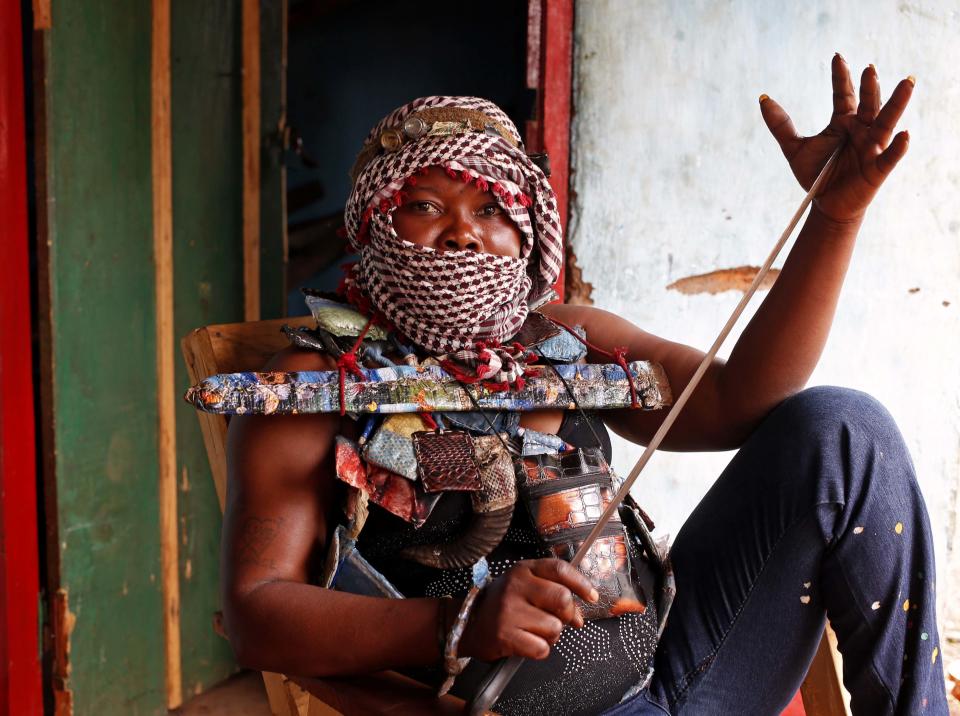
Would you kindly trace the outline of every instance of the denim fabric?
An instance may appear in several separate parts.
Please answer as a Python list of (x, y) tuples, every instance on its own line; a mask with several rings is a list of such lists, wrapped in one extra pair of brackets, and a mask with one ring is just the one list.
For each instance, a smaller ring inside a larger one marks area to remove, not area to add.
[(863, 393), (837, 388), (811, 388), (791, 398), (774, 410), (748, 439), (681, 529), (671, 552), (678, 594), (656, 654), (654, 678), (648, 690), (606, 712), (608, 716), (634, 714), (662, 715), (779, 714), (799, 688), (820, 638), (825, 615), (836, 630), (853, 714), (948, 714), (935, 614), (933, 548), (927, 514), (907, 449), (892, 418), (878, 402)]

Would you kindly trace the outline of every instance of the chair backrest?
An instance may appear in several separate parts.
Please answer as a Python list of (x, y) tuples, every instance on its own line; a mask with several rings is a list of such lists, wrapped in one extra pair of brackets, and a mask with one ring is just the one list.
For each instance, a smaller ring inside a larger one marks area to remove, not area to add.
[[(181, 347), (191, 381), (193, 385), (210, 375), (261, 369), (273, 355), (290, 344), (280, 329), (285, 323), (293, 327), (310, 327), (316, 324), (311, 316), (249, 322), (212, 325), (193, 330), (181, 340)], [(226, 463), (226, 446), (227, 420), (225, 416), (198, 412), (202, 434), (221, 509), (225, 503), (227, 474)]]

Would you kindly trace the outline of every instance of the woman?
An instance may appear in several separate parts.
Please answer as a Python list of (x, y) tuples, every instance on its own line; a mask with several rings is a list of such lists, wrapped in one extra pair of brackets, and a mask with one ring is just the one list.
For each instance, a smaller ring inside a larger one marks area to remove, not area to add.
[[(532, 526), (519, 509), (505, 538), (489, 556), (494, 578), (469, 613), (457, 654), (485, 662), (516, 654), (529, 660), (496, 706), (500, 713), (778, 713), (795, 693), (818, 643), (826, 612), (838, 635), (855, 713), (947, 713), (936, 631), (932, 544), (925, 510), (901, 436), (886, 411), (866, 395), (831, 387), (802, 390), (823, 349), (860, 222), (878, 188), (908, 148), (908, 134), (893, 130), (913, 91), (913, 78), (901, 81), (882, 108), (875, 68), (863, 70), (858, 104), (846, 63), (838, 54), (832, 61), (834, 112), (824, 132), (802, 139), (776, 101), (761, 96), (760, 111), (802, 186), (809, 187), (835, 146), (844, 146), (779, 276), (726, 362), (715, 361), (662, 446), (675, 450), (741, 449), (681, 530), (671, 551), (678, 596), (656, 650), (652, 680), (648, 668), (656, 637), (655, 608), (587, 622), (582, 614), (599, 596), (585, 575), (524, 539)], [(659, 362), (678, 395), (703, 357), (700, 351), (652, 336), (619, 317), (591, 307), (545, 304), (562, 256), (555, 199), (541, 171), (522, 151), (516, 129), (497, 107), (475, 98), (425, 98), (399, 108), (375, 127), (360, 155), (347, 211), (347, 231), (361, 258), (344, 283), (352, 304), (410, 344), (409, 361), (436, 360), (466, 382), (489, 381), (517, 391), (529, 366), (529, 350), (509, 342), (535, 309), (562, 326), (582, 326), (590, 346), (587, 362), (605, 364), (621, 345), (629, 358)], [(405, 559), (416, 534), (452, 538), (470, 513), (462, 496), (444, 494), (420, 533), (372, 505), (359, 549), (409, 597), (396, 601), (314, 587), (340, 510), (342, 485), (335, 479), (334, 439), (357, 436), (350, 418), (326, 414), (237, 418), (230, 424), (230, 475), (223, 544), (223, 594), (227, 631), (241, 664), (258, 669), (319, 676), (437, 666), (467, 586), (469, 570), (437, 569)], [(570, 445), (610, 449), (602, 423), (639, 445), (649, 441), (666, 412), (621, 409), (596, 412), (543, 410), (521, 414), (519, 428), (562, 437)], [(353, 367), (345, 358), (291, 347), (274, 358), (270, 371), (334, 370)], [(473, 683), (465, 672), (458, 686), (467, 697)]]

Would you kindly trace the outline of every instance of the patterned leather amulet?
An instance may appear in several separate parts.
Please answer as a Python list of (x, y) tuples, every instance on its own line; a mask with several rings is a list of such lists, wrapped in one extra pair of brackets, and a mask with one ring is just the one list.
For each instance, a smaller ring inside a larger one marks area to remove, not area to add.
[(437, 492), (450, 490), (469, 491), (481, 490), (482, 484), (480, 470), (475, 456), (472, 437), (464, 431), (449, 430), (416, 432), (412, 436), (418, 471), (424, 490), (428, 492)]

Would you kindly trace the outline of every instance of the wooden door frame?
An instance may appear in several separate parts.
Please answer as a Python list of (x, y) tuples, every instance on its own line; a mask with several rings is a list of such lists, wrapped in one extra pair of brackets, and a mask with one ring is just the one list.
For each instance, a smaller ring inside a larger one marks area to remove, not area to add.
[(0, 714), (42, 714), (41, 672), (38, 631), (39, 609), (39, 543), (37, 519), (36, 456), (32, 346), (31, 290), (28, 252), (29, 240), (22, 21), (19, 2), (0, 3), (0, 197), (0, 265), (3, 269), (3, 294), (0, 303)]
[[(536, 118), (528, 121), (525, 132), (527, 149), (531, 152), (546, 152), (549, 156), (552, 171), (550, 181), (557, 198), (562, 230), (566, 233), (569, 211), (570, 148), (570, 127), (572, 96), (572, 58), (574, 23), (574, 0), (528, 0), (527, 53), (526, 83), (528, 88), (537, 90)], [(561, 266), (561, 273), (554, 287), (562, 301), (564, 297), (565, 270)]]

